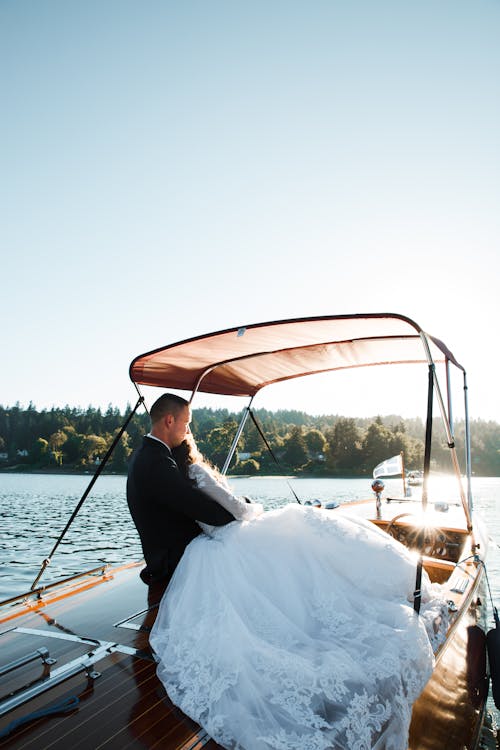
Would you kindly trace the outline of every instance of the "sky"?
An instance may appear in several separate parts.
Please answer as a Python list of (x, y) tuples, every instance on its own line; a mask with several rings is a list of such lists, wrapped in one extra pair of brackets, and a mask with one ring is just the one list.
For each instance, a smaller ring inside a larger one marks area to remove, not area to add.
[[(137, 399), (127, 368), (139, 353), (203, 333), (275, 319), (359, 312), (394, 312), (406, 315), (445, 342), (468, 372), (470, 417), (500, 421), (498, 321), (500, 269), (500, 0), (301, 0), (203, 1), (59, 0), (0, 0), (0, 248), (2, 256), (0, 404), (28, 406), (124, 407)], [(394, 380), (377, 372), (374, 387), (340, 375), (335, 389), (319, 381), (301, 391), (288, 387), (283, 397), (273, 391), (254, 405), (357, 416), (392, 413), (415, 417), (426, 398), (416, 397), (411, 374), (398, 372)], [(220, 405), (201, 396), (193, 405)], [(380, 393), (389, 382), (390, 400)]]

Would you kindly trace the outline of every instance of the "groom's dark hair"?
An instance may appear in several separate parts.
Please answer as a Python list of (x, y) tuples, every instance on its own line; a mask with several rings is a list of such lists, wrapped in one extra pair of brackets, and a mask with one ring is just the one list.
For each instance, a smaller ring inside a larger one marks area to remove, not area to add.
[(176, 416), (187, 406), (189, 406), (189, 402), (184, 398), (172, 393), (165, 393), (156, 400), (151, 407), (150, 412), (151, 423), (154, 424), (168, 414)]

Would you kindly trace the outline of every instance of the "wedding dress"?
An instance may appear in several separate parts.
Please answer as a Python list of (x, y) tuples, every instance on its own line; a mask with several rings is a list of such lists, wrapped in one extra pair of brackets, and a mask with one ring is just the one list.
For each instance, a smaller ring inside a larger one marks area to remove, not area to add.
[[(233, 750), (406, 750), (412, 704), (427, 682), (433, 668), (433, 650), (446, 631), (447, 608), (437, 589), (424, 574), (422, 615), (415, 615), (410, 597), (414, 589), (416, 560), (407, 549), (365, 520), (294, 504), (267, 513), (236, 498), (201, 465), (195, 464), (189, 469), (197, 484), (243, 520), (218, 528), (209, 527), (189, 544), (162, 600), (150, 640), (158, 662), (158, 673), (172, 701), (200, 725), (223, 747)], [(441, 614), (441, 629), (436, 633), (433, 626)]]

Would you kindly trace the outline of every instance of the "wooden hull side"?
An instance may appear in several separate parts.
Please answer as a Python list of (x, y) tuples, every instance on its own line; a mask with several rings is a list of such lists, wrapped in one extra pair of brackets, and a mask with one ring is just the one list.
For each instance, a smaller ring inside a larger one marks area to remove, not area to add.
[(489, 684), (486, 655), (486, 635), (481, 625), (484, 620), (482, 589), (482, 576), (478, 575), (468, 596), (464, 614), (455, 621), (453, 631), (438, 656), (435, 669), (423, 692), (413, 707), (408, 750), (471, 750), (476, 747), (483, 722)]

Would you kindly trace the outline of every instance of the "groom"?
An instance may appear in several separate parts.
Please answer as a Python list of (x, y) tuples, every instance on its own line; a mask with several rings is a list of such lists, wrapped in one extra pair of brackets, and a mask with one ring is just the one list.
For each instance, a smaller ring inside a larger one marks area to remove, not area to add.
[(146, 566), (140, 573), (142, 580), (149, 585), (157, 582), (168, 583), (187, 546), (201, 531), (196, 520), (215, 526), (222, 526), (234, 520), (232, 515), (202, 491), (189, 484), (182, 476), (171, 454), (171, 449), (181, 444), (188, 433), (191, 416), (189, 402), (175, 394), (165, 393), (151, 406), (150, 415), (152, 425), (150, 433), (143, 438), (142, 446), (135, 451), (130, 461), (127, 484), (127, 500), (130, 512), (140, 536)]

